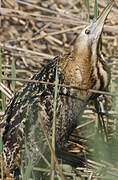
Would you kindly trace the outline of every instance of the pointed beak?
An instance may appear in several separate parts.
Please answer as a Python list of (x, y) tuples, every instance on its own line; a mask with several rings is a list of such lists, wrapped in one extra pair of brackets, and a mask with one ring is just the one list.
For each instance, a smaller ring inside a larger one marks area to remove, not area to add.
[(92, 23), (90, 28), (91, 32), (92, 36), (93, 34), (94, 39), (97, 39), (98, 40), (102, 31), (105, 20), (111, 9), (114, 3), (114, 1), (110, 1), (109, 3), (105, 8), (100, 15), (96, 20), (97, 21), (93, 21), (93, 23)]

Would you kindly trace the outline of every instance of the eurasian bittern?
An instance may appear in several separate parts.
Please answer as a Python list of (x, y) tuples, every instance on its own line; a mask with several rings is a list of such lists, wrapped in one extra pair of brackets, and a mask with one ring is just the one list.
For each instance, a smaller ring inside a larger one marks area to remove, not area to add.
[[(54, 99), (54, 85), (48, 84), (43, 84), (39, 83), (28, 83), (21, 89), (15, 94), (5, 113), (4, 121), (4, 125), (1, 124), (2, 129), (3, 149), (3, 157), (4, 173), (7, 177), (9, 173), (15, 174), (15, 172), (20, 166), (20, 153), (23, 148), (24, 143), (26, 143), (33, 154), (37, 153), (37, 148), (43, 148), (45, 143), (41, 138), (43, 133), (40, 127), (40, 124), (38, 120), (38, 112), (40, 112), (41, 117), (45, 125), (48, 135), (51, 136), (52, 132), (53, 111)], [(42, 67), (41, 71), (33, 76), (32, 80), (42, 81), (54, 83), (55, 82), (56, 66), (58, 63), (58, 74), (59, 84), (63, 84), (83, 88), (88, 88), (96, 90), (106, 90), (109, 84), (110, 78), (110, 72), (108, 67), (101, 54), (99, 46), (99, 41), (102, 31), (105, 20), (113, 5), (113, 1), (110, 1), (99, 17), (95, 20), (88, 26), (84, 28), (76, 40), (73, 47), (73, 51), (58, 57), (54, 58), (54, 60), (43, 68)], [(59, 86), (58, 88), (59, 94), (57, 103), (56, 116), (56, 147), (61, 150), (64, 147), (65, 141), (66, 143), (71, 132), (76, 128), (78, 120), (79, 122), (86, 106), (90, 99), (92, 99), (97, 95), (92, 92)]]

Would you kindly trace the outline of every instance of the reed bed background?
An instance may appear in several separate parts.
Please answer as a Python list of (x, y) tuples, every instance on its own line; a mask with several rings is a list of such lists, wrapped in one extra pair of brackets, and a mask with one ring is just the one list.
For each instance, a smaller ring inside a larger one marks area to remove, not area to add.
[[(5, 108), (15, 92), (26, 83), (33, 74), (39, 71), (41, 67), (47, 63), (57, 55), (63, 52), (69, 51), (71, 49), (76, 36), (80, 33), (81, 29), (91, 21), (91, 19), (96, 18), (105, 6), (108, 1), (98, 0), (84, 0), (86, 1), (78, 0), (73, 0), (69, 1), (65, 0), (28, 0), (24, 1), (16, 0), (1, 0), (1, 5), (0, 14), (1, 12), (0, 23), (1, 26), (0, 31), (0, 87), (1, 93), (0, 102), (0, 117), (2, 121), (5, 112)], [(53, 136), (52, 145), (49, 141), (49, 148), (51, 151), (51, 162), (47, 162), (43, 156), (42, 157), (47, 164), (47, 168), (37, 167), (33, 167), (31, 159), (29, 156), (28, 148), (25, 147), (27, 160), (25, 168), (21, 162), (22, 179), (24, 180), (29, 179), (33, 171), (39, 171), (44, 173), (43, 179), (89, 179), (87, 180), (96, 179), (118, 179), (118, 102), (118, 70), (117, 72), (118, 58), (118, 1), (116, 1), (105, 23), (101, 46), (105, 59), (111, 68), (111, 81), (109, 89), (109, 93), (104, 93), (99, 99), (87, 106), (83, 116), (83, 120), (78, 125), (74, 133), (76, 135), (81, 136), (80, 140), (82, 144), (74, 143), (70, 140), (67, 145), (69, 151), (81, 156), (81, 154), (87, 157), (87, 161), (85, 167), (78, 167), (73, 170), (70, 166), (61, 164), (59, 165), (55, 156), (53, 149), (55, 149), (54, 138), (55, 140), (55, 128), (53, 130)], [(58, 74), (56, 77), (55, 93), (54, 126), (55, 127), (56, 113), (56, 104), (58, 89)], [(0, 139), (0, 153), (2, 153), (2, 142)], [(2, 164), (1, 166), (1, 172), (3, 172)], [(70, 137), (71, 140), (74, 137)]]

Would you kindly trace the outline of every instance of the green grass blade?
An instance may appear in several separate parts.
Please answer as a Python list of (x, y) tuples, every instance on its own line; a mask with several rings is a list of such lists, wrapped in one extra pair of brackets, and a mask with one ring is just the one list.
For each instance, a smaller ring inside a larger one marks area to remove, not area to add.
[[(94, 2), (94, 17), (96, 20), (99, 14), (98, 9), (98, 1), (96, 0)], [(102, 49), (102, 37), (100, 37), (99, 43), (99, 47), (101, 51)]]
[(25, 172), (22, 179), (25, 180), (29, 180), (32, 172), (32, 162), (28, 148), (25, 142), (25, 152), (28, 162), (27, 166), (25, 170)]
[(6, 105), (6, 101), (5, 97), (6, 97), (4, 93), (3, 92), (1, 93), (2, 103), (1, 101), (2, 105), (2, 110), (4, 113)]
[[(12, 78), (16, 78), (16, 73), (15, 62), (14, 57), (12, 57)], [(15, 80), (14, 82), (13, 80), (12, 83), (13, 90), (15, 90), (16, 84)]]
[(90, 22), (90, 5), (89, 0), (86, 0), (86, 4), (88, 17), (88, 22)]
[(2, 59), (1, 48), (0, 50), (0, 82), (1, 84), (2, 74)]
[(97, 19), (98, 15), (98, 4), (97, 0), (95, 0), (94, 3), (94, 18)]
[[(2, 99), (2, 111), (5, 111), (6, 105), (6, 96), (2, 91), (1, 95)], [(6, 82), (7, 81), (3, 80), (3, 83), (6, 87)], [(4, 71), (4, 76), (5, 78), (6, 74)]]
[(3, 163), (3, 158), (2, 154), (3, 150), (3, 146), (2, 137), (0, 133), (0, 161), (1, 175), (1, 180), (5, 179), (4, 178), (3, 164), (2, 161)]
[(0, 153), (4, 152), (3, 151), (3, 149), (2, 138), (0, 134)]
[[(1, 94), (1, 98), (2, 102), (1, 100), (2, 107), (2, 111), (5, 111), (6, 102), (5, 101), (5, 95), (2, 91)], [(0, 84), (2, 81), (2, 54), (0, 49)], [(3, 84), (5, 84), (5, 81), (3, 81)]]
[(29, 180), (30, 178), (30, 177), (32, 170), (32, 162), (30, 162), (32, 161), (28, 162), (28, 165), (25, 171), (25, 173), (23, 177), (23, 180)]

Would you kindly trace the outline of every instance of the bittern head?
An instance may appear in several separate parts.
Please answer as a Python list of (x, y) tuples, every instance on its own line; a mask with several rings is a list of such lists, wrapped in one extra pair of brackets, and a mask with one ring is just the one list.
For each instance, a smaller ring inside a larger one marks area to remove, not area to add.
[(108, 5), (105, 8), (97, 19), (92, 21), (92, 23), (83, 29), (80, 34), (77, 38), (76, 41), (75, 46), (76, 52), (77, 50), (79, 54), (81, 54), (85, 53), (87, 56), (87, 51), (88, 53), (91, 49), (92, 53), (94, 50), (95, 52), (98, 46), (98, 43), (102, 32), (105, 20), (111, 9), (113, 5), (114, 1), (110, 1)]

